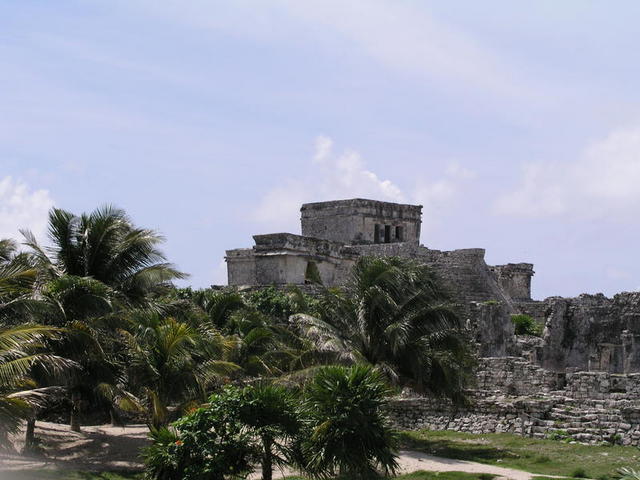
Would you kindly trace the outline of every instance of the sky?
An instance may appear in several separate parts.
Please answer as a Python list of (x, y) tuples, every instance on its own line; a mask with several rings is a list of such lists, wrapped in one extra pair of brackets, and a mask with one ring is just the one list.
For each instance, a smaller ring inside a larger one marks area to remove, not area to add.
[(0, 0), (0, 237), (19, 237), (18, 228), (29, 228), (46, 243), (47, 212), (54, 206), (80, 214), (109, 203), (125, 209), (137, 225), (157, 230), (167, 237), (163, 249), (170, 260), (192, 276), (184, 283), (198, 287), (226, 283), (225, 249), (252, 246), (252, 234), (286, 231), (299, 234), (299, 207), (302, 202), (359, 197), (424, 205), (421, 243), (434, 249), (485, 248), (487, 263), (534, 262), (533, 298), (640, 290), (640, 62), (639, 1), (514, 1), (307, 0), (162, 0), (58, 1)]

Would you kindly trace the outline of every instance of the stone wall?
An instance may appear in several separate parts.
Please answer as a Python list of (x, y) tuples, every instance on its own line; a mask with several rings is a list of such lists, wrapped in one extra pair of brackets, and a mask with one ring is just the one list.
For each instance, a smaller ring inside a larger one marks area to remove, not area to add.
[(624, 373), (640, 371), (640, 292), (616, 294), (613, 298), (608, 298), (601, 294), (595, 295), (581, 295), (575, 298), (552, 297), (543, 302), (547, 313), (543, 338), (544, 342), (540, 362), (543, 367), (551, 370), (562, 371), (568, 368), (605, 371), (616, 373)]
[(571, 372), (566, 374), (547, 371), (518, 357), (480, 359), (475, 389), (469, 392), (470, 404), (465, 407), (456, 407), (446, 400), (423, 397), (394, 399), (389, 406), (389, 414), (396, 427), (404, 429), (418, 429), (451, 430), (475, 433), (496, 433), (507, 432), (541, 438), (547, 437), (571, 439), (588, 443), (606, 442), (640, 446), (640, 374), (619, 375), (602, 372)]
[[(384, 226), (389, 227), (389, 242), (406, 242), (418, 245), (420, 237), (421, 217), (422, 206), (401, 204), (362, 199), (321, 202), (303, 204), (301, 208), (301, 225), (302, 235), (350, 244), (367, 244), (385, 242), (384, 237), (375, 238), (376, 225), (381, 226), (380, 233), (384, 236)], [(400, 239), (396, 235), (396, 227), (400, 227)]]
[(533, 268), (533, 264), (527, 263), (519, 263), (515, 264), (512, 263), (504, 265), (492, 266), (490, 270), (494, 273), (499, 284), (509, 297), (514, 301), (531, 301), (531, 278), (534, 273)]
[(604, 442), (640, 446), (640, 406), (637, 401), (615, 399), (597, 400), (579, 400), (558, 396), (526, 399), (510, 397), (479, 397), (473, 400), (473, 406), (468, 408), (457, 408), (444, 401), (425, 398), (394, 399), (389, 405), (388, 414), (396, 428), (410, 430), (426, 428), (432, 430), (449, 430), (479, 434), (492, 433), (510, 433), (537, 438), (551, 438), (571, 440), (592, 444)]
[(481, 391), (490, 391), (505, 395), (518, 396), (534, 396), (558, 390), (564, 387), (565, 381), (565, 376), (544, 369), (519, 357), (493, 357), (479, 359), (479, 363), (477, 368), (475, 388)]

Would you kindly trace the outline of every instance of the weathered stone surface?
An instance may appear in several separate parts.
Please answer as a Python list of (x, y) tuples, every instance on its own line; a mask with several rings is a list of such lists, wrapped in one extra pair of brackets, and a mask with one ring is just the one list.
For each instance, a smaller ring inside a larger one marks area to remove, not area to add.
[(516, 294), (519, 299), (529, 299), (530, 278), (533, 273), (531, 264), (513, 264), (489, 268), (484, 259), (485, 249), (465, 249), (450, 251), (433, 250), (419, 245), (422, 206), (406, 205), (360, 199), (304, 204), (301, 209), (302, 235), (280, 233), (254, 236), (256, 244), (252, 249), (227, 250), (227, 258), (229, 285), (243, 285), (304, 284), (307, 280), (303, 274), (310, 261), (317, 265), (324, 285), (331, 286), (344, 284), (354, 260), (361, 255), (393, 255), (418, 259), (429, 265), (444, 279), (457, 300), (464, 305), (471, 301), (498, 300), (511, 308), (512, 300), (508, 292)]
[(611, 299), (601, 295), (581, 295), (576, 298), (565, 298), (553, 297), (544, 301), (548, 315), (545, 322), (544, 343), (540, 360), (542, 365), (546, 368), (559, 371), (568, 368), (576, 368), (582, 370), (596, 370), (620, 373), (637, 372), (640, 368), (640, 292), (618, 294)]
[(601, 372), (577, 372), (565, 375), (547, 371), (518, 357), (482, 358), (478, 367), (476, 389), (469, 391), (470, 405), (466, 407), (457, 407), (446, 400), (427, 397), (395, 398), (389, 406), (389, 416), (396, 427), (406, 429), (418, 429), (451, 430), (475, 433), (490, 433), (507, 432), (541, 438), (564, 438), (586, 443), (617, 443), (627, 445), (640, 445), (640, 374), (618, 375)]
[(389, 243), (404, 242), (417, 245), (420, 239), (421, 217), (422, 205), (408, 205), (363, 199), (345, 200), (302, 204), (301, 211), (301, 224), (303, 236), (325, 239), (353, 245), (358, 244)]

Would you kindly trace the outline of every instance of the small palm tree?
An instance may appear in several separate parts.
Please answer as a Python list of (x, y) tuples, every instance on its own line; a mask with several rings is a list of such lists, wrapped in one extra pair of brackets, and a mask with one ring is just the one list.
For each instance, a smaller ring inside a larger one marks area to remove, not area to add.
[(169, 422), (169, 406), (176, 403), (183, 411), (188, 405), (203, 403), (211, 386), (240, 368), (233, 363), (225, 360), (225, 355), (230, 346), (226, 338), (213, 329), (202, 328), (198, 329), (172, 318), (164, 318), (156, 314), (139, 314), (132, 317), (130, 332), (121, 332), (126, 336), (131, 363), (130, 380), (132, 384), (142, 387), (145, 402), (150, 412), (149, 424), (155, 428), (166, 426)]
[(640, 480), (640, 471), (638, 471), (629, 467), (625, 467), (618, 470), (619, 477), (619, 480)]
[(249, 432), (257, 438), (260, 444), (261, 454), (262, 480), (272, 480), (274, 465), (284, 466), (293, 463), (294, 451), (291, 447), (292, 443), (296, 438), (301, 427), (298, 409), (296, 405), (296, 399), (290, 391), (280, 386), (261, 383), (243, 389), (238, 410), (238, 420), (248, 427)]
[(305, 389), (305, 410), (309, 420), (308, 430), (301, 440), (302, 468), (315, 478), (329, 478), (338, 474), (348, 479), (361, 480), (393, 475), (398, 465), (396, 459), (395, 449), (397, 442), (383, 411), (389, 391), (380, 372), (366, 365), (358, 365), (348, 368), (339, 366), (323, 367)]
[(395, 257), (364, 257), (358, 260), (344, 289), (327, 291), (324, 299), (320, 318), (303, 315), (293, 316), (292, 321), (298, 324), (306, 337), (314, 341), (317, 351), (333, 358), (334, 362), (346, 364), (365, 363), (376, 366), (393, 384), (409, 386), (418, 391), (426, 391), (460, 400), (472, 361), (468, 340), (460, 319), (451, 304), (446, 293), (429, 268), (413, 260)]

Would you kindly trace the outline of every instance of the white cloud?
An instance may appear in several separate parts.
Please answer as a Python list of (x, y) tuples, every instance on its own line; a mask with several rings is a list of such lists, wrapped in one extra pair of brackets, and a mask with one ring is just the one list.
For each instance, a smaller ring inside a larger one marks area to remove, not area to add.
[[(346, 2), (339, 0), (319, 0), (315, 1), (283, 0), (281, 4), (286, 6), (287, 10), (298, 19), (322, 26), (333, 32), (326, 35), (339, 35), (384, 66), (407, 73), (428, 77), (447, 87), (453, 85), (470, 87), (504, 96), (518, 96), (525, 92), (523, 86), (526, 79), (518, 77), (515, 71), (505, 65), (490, 48), (482, 46), (479, 40), (434, 18), (426, 8), (408, 2), (377, 0), (353, 0)], [(526, 95), (533, 95), (533, 88)]]
[(293, 37), (297, 42), (309, 40), (318, 48), (348, 50), (369, 58), (388, 69), (430, 80), (441, 88), (469, 92), (489, 93), (496, 97), (508, 99), (521, 98), (529, 104), (533, 99), (539, 103), (549, 97), (549, 92), (541, 93), (539, 84), (532, 85), (529, 75), (521, 74), (522, 65), (511, 65), (493, 48), (478, 38), (435, 17), (426, 5), (414, 2), (381, 0), (304, 0), (277, 0), (270, 2), (260, 2), (241, 0), (228, 4), (203, 0), (194, 0), (188, 3), (175, 0), (160, 2), (138, 0), (119, 3), (122, 8), (141, 10), (147, 15), (158, 16), (199, 29), (220, 31), (253, 39), (258, 42), (276, 41), (289, 43)]
[(53, 206), (53, 201), (48, 191), (43, 189), (37, 190), (32, 190), (25, 183), (8, 176), (0, 179), (0, 238), (8, 238), (21, 239), (18, 229), (30, 229), (39, 239), (44, 236), (47, 225), (48, 212)]
[(212, 285), (227, 285), (228, 280), (227, 271), (227, 267), (224, 259), (217, 264), (213, 271)]
[(406, 193), (400, 186), (388, 179), (384, 179), (369, 169), (359, 153), (355, 150), (347, 149), (337, 155), (333, 150), (334, 141), (329, 137), (322, 135), (316, 138), (315, 151), (307, 168), (308, 175), (303, 178), (291, 178), (267, 192), (252, 216), (253, 220), (269, 225), (270, 228), (294, 231), (299, 229), (299, 209), (302, 203), (309, 202), (360, 197), (392, 202), (422, 204), (425, 218), (431, 219), (441, 214), (456, 198), (461, 184), (474, 176), (473, 172), (455, 163), (448, 163), (444, 177), (434, 181), (416, 180), (410, 193)]
[(590, 145), (576, 161), (564, 163), (543, 163), (531, 164), (524, 167), (521, 185), (515, 190), (499, 197), (495, 204), (495, 211), (500, 214), (519, 215), (531, 217), (542, 217), (568, 215), (578, 215), (588, 217), (615, 213), (619, 214), (636, 213), (640, 207), (640, 127), (616, 130), (605, 138)]

